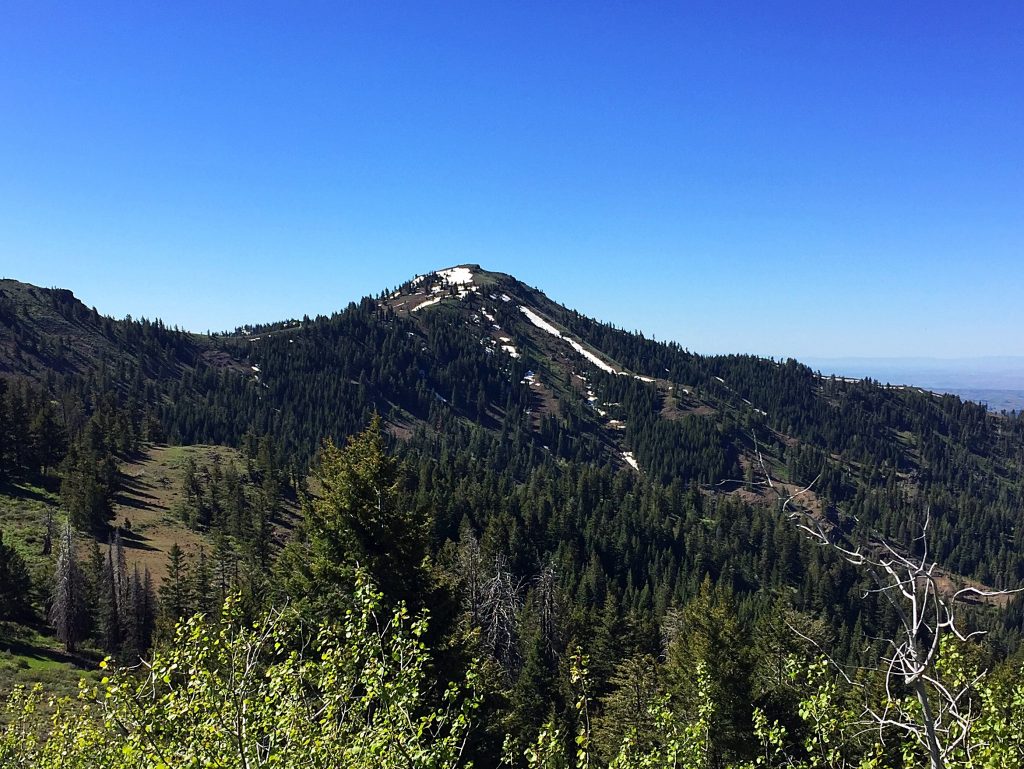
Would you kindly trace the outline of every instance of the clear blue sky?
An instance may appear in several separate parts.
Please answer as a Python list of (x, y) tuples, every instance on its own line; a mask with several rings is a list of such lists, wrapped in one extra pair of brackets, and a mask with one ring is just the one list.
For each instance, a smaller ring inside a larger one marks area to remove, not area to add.
[(149, 315), (198, 331), (330, 311), (424, 271), (467, 261), (510, 273), (589, 314), (706, 352), (749, 352), (777, 356), (1024, 355), (1024, 4), (1017, 2), (643, 3), (549, 2), (79, 3), (9, 0), (0, 9), (0, 275), (67, 288), (108, 315)]

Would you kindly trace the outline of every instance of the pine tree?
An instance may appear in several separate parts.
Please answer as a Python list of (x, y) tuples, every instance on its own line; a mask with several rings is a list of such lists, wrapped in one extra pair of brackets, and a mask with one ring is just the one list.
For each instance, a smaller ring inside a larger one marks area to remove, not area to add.
[(601, 699), (603, 707), (601, 716), (595, 721), (595, 741), (601, 754), (607, 759), (615, 755), (626, 736), (630, 736), (641, 751), (650, 751), (660, 737), (652, 708), (661, 693), (659, 665), (652, 655), (634, 655), (618, 663), (610, 680), (611, 691)]
[(128, 572), (127, 560), (120, 528), (119, 526), (115, 531), (113, 545), (114, 586), (116, 597), (119, 623), (123, 633), (126, 632), (131, 622), (131, 605), (130, 598), (131, 584)]
[(14, 547), (5, 543), (0, 529), (0, 617), (16, 620), (26, 620), (32, 617), (32, 609), (29, 599), (31, 592), (31, 578), (25, 561)]
[[(308, 512), (309, 563), (306, 569), (309, 585), (323, 598), (351, 586), (355, 564), (364, 567), (389, 601), (405, 600), (414, 608), (422, 607), (428, 598), (430, 581), (424, 561), (427, 554), (427, 521), (399, 502), (397, 462), (386, 452), (380, 418), (376, 413), (365, 432), (351, 438), (343, 450), (328, 441), (324, 444), (316, 474), (321, 486), (321, 495), (313, 501)], [(288, 562), (302, 562), (302, 556)]]
[(130, 659), (141, 657), (148, 651), (151, 645), (155, 618), (155, 607), (150, 574), (147, 567), (143, 576), (139, 571), (138, 565), (135, 564), (131, 580), (129, 609), (130, 621), (127, 626), (125, 636), (125, 655)]
[(162, 632), (169, 632), (179, 620), (189, 617), (192, 612), (191, 587), (187, 559), (176, 541), (168, 552), (167, 572), (162, 581), (159, 590), (160, 626)]
[(158, 612), (158, 604), (155, 593), (151, 574), (147, 565), (144, 569), (142, 583), (141, 599), (137, 609), (137, 614), (140, 623), (139, 636), (142, 645), (143, 653), (152, 648), (156, 625), (156, 619)]
[(106, 560), (96, 539), (92, 539), (84, 569), (85, 573), (85, 581), (89, 634), (101, 646), (104, 642), (104, 607), (107, 591), (107, 587), (105, 579), (106, 571)]
[(120, 652), (125, 642), (130, 622), (130, 586), (127, 574), (127, 566), (119, 529), (109, 542), (103, 577), (103, 591), (100, 611), (103, 635), (103, 646), (110, 655)]
[(192, 609), (196, 612), (210, 615), (217, 610), (212, 585), (213, 581), (210, 564), (205, 552), (205, 548), (200, 547), (192, 575), (190, 590), (192, 601)]
[(69, 521), (65, 526), (60, 544), (55, 572), (50, 615), (50, 620), (58, 638), (64, 645), (68, 653), (73, 653), (84, 634), (85, 618), (85, 590), (84, 581), (76, 561), (74, 550), (74, 533)]
[[(715, 712), (711, 729), (711, 750), (717, 764), (744, 757), (753, 743), (750, 707), (751, 698), (749, 640), (738, 619), (732, 595), (724, 589), (714, 589), (706, 577), (697, 596), (669, 621), (669, 640), (667, 652), (667, 670), (672, 690), (686, 714), (692, 718), (703, 697), (715, 702)], [(707, 673), (709, 691), (700, 691), (693, 674), (701, 666)]]
[(236, 588), (238, 581), (238, 559), (233, 547), (231, 540), (222, 530), (218, 529), (215, 540), (213, 557), (214, 592), (214, 601), (216, 606), (222, 605), (229, 594)]

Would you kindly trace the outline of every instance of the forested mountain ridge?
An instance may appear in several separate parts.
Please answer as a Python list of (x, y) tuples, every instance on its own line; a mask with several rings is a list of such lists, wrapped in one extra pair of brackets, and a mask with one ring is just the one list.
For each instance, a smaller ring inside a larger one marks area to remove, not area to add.
[(61, 375), (90, 376), (105, 368), (115, 371), (125, 366), (137, 367), (141, 375), (154, 378), (168, 378), (180, 375), (183, 369), (196, 365), (210, 348), (204, 336), (168, 328), (159, 320), (115, 320), (85, 306), (70, 290), (41, 288), (9, 279), (0, 279), (0, 374), (28, 378), (39, 382), (50, 381)]
[(37, 288), (11, 281), (0, 282), (0, 370), (36, 381), (65, 403), (72, 394), (86, 412), (102, 397), (123, 402), (139, 422), (149, 418), (174, 442), (239, 445), (246, 434), (271, 436), (281, 464), (300, 472), (325, 436), (340, 440), (364, 426), (374, 410), (381, 412), (395, 434), (434, 443), (445, 432), (509, 436), (554, 460), (631, 469), (658, 484), (737, 492), (763, 474), (754, 449), (760, 449), (774, 477), (800, 485), (816, 481), (810, 500), (822, 511), (904, 542), (916, 516), (929, 509), (934, 553), (953, 570), (999, 586), (1024, 579), (1024, 526), (1018, 521), (1024, 440), (1022, 419), (988, 413), (983, 406), (919, 390), (824, 378), (793, 360), (779, 362), (747, 356), (703, 356), (600, 323), (556, 303), (512, 277), (465, 265), (427, 274), (327, 317), (241, 328), (233, 334), (208, 336), (168, 329), (159, 321), (106, 318), (80, 304), (69, 291)]
[[(1, 606), (26, 627), (51, 627), (69, 651), (76, 642), (131, 662), (155, 639), (168, 645), (175, 622), (197, 612), (213, 615), (219, 600), (235, 592), (245, 618), (293, 600), (324, 617), (345, 602), (355, 560), (389, 598), (432, 611), (432, 636), (446, 676), (457, 677), (470, 653), (485, 661), (487, 724), (472, 748), (490, 766), (500, 751), (502, 730), (522, 750), (549, 719), (570, 723), (582, 654), (589, 655), (588, 681), (602, 722), (594, 749), (605, 763), (624, 734), (614, 715), (641, 685), (644, 710), (664, 694), (685, 711), (702, 697), (687, 674), (703, 669), (715, 698), (713, 765), (752, 756), (751, 701), (795, 728), (795, 700), (781, 677), (784, 660), (822, 645), (837, 659), (859, 665), (881, 656), (900, 614), (853, 564), (807, 537), (781, 510), (767, 480), (783, 495), (810, 486), (795, 502), (838, 543), (935, 559), (945, 592), (965, 583), (1014, 588), (1024, 580), (1024, 525), (1021, 520), (1024, 425), (1018, 415), (995, 414), (951, 396), (820, 376), (800, 363), (743, 356), (703, 356), (592, 320), (506, 275), (463, 265), (423, 275), (329, 316), (242, 327), (225, 335), (192, 335), (154, 321), (104, 318), (64, 292), (5, 281), (0, 306), (0, 503), (11, 526), (0, 543)], [(1016, 602), (974, 606), (970, 626), (991, 630), (978, 657), (1001, 660), (1018, 647), (1024, 613)], [(57, 587), (76, 538), (94, 540), (88, 563), (89, 608), (70, 616)], [(158, 525), (166, 564), (159, 587), (130, 563), (132, 539), (153, 546)], [(174, 500), (124, 526), (124, 498), (147, 504), (146, 495)], [(352, 510), (376, 483), (387, 487), (366, 513)], [(178, 456), (175, 472), (138, 470)], [(57, 543), (54, 522), (67, 518), (66, 535)], [(190, 547), (173, 547), (175, 526)], [(302, 521), (287, 508), (304, 499)]]

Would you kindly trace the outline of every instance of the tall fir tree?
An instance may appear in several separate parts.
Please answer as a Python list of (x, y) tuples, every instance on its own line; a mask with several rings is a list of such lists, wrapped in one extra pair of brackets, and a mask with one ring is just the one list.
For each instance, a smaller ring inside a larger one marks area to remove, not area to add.
[(76, 560), (73, 528), (69, 520), (65, 525), (61, 538), (55, 572), (50, 613), (50, 620), (58, 638), (63, 643), (67, 653), (74, 653), (84, 635), (85, 625), (85, 585), (83, 577)]
[(188, 560), (176, 541), (168, 552), (167, 571), (161, 582), (159, 590), (159, 627), (161, 634), (169, 635), (176, 623), (192, 614), (192, 599)]
[(26, 621), (31, 619), (33, 614), (30, 600), (32, 585), (31, 577), (25, 561), (13, 546), (4, 542), (3, 530), (0, 530), (0, 616), (8, 619)]

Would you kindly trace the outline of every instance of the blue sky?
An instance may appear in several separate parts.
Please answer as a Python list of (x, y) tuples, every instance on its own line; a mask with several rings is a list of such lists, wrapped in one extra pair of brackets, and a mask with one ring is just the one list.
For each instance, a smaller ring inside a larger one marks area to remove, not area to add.
[(748, 352), (776, 356), (933, 356), (1024, 355), (1024, 7), (1019, 3), (598, 3), (592, 2), (60, 3), (12, 1), (0, 8), (0, 275), (68, 288), (106, 314), (156, 317), (198, 331), (331, 311), (425, 271), (468, 261), (510, 273), (588, 314), (705, 352)]

